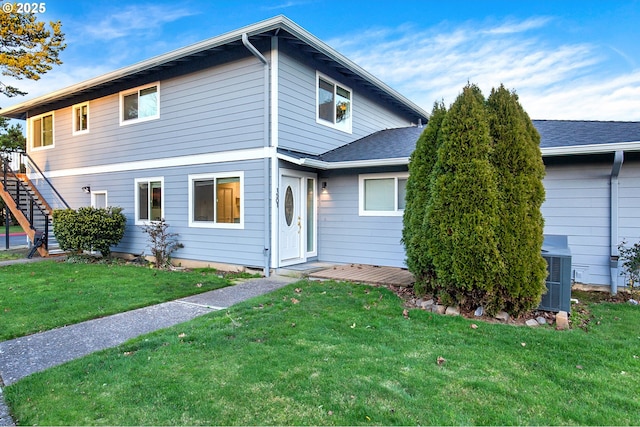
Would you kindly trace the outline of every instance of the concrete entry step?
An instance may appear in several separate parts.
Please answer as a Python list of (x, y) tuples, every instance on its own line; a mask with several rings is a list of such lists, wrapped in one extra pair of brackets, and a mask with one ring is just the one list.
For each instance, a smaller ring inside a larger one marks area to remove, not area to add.
[(411, 286), (414, 282), (414, 276), (407, 270), (402, 268), (359, 264), (347, 264), (345, 265), (338, 265), (315, 272), (311, 273), (307, 276), (311, 279), (325, 279), (365, 283), (380, 285)]

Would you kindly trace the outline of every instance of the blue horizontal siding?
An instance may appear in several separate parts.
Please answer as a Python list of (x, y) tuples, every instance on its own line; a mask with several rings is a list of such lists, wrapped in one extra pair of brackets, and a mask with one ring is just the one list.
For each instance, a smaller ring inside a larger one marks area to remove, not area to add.
[(394, 112), (390, 106), (384, 105), (374, 96), (370, 94), (345, 77), (329, 75), (341, 84), (352, 88), (352, 134), (344, 132), (316, 123), (316, 69), (330, 75), (330, 70), (322, 70), (322, 63), (302, 62), (284, 49), (279, 52), (278, 68), (279, 78), (279, 112), (279, 147), (312, 154), (320, 154), (381, 130), (389, 128), (405, 127), (418, 118), (403, 117)]
[(47, 170), (57, 170), (168, 157), (179, 155), (190, 155), (260, 147), (264, 146), (264, 118), (263, 114), (264, 86), (264, 74), (262, 65), (251, 56), (211, 68), (160, 81), (160, 119), (120, 126), (119, 94), (116, 93), (89, 101), (89, 133), (72, 136), (72, 107), (55, 111), (55, 149), (31, 152), (37, 163)]
[[(262, 267), (264, 262), (264, 204), (269, 202), (264, 197), (263, 162), (259, 160), (199, 165), (195, 166), (137, 170), (124, 172), (54, 178), (53, 182), (73, 208), (90, 205), (90, 195), (83, 192), (80, 187), (89, 185), (94, 190), (106, 190), (108, 194), (108, 205), (125, 208), (123, 212), (127, 217), (127, 225), (124, 238), (114, 250), (127, 253), (150, 253), (148, 246), (147, 235), (143, 233), (141, 227), (136, 225), (134, 215), (135, 207), (134, 182), (135, 178), (156, 177), (164, 177), (164, 216), (170, 227), (168, 231), (178, 233), (178, 240), (186, 246), (173, 254), (175, 258)], [(189, 184), (188, 175), (195, 174), (244, 171), (244, 229), (228, 229), (192, 228), (188, 226), (189, 204), (188, 196)]]

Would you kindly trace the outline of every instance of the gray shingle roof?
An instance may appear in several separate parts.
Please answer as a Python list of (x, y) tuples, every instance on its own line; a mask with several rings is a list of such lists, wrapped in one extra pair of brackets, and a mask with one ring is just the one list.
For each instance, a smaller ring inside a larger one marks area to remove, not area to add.
[[(541, 135), (541, 148), (551, 148), (631, 142), (637, 142), (640, 149), (640, 122), (619, 122), (544, 120), (533, 120), (533, 124)], [(342, 162), (402, 158), (408, 158), (415, 148), (417, 140), (424, 129), (419, 127), (407, 127), (382, 130), (317, 156), (300, 155), (299, 157), (306, 157), (328, 162)]]
[(635, 142), (640, 141), (640, 122), (589, 121), (547, 120), (533, 120), (534, 125), (540, 134), (541, 138), (541, 148), (562, 147), (599, 144), (630, 142)]
[(320, 155), (319, 159), (323, 161), (330, 162), (365, 160), (397, 158), (408, 158), (414, 150), (418, 139), (425, 127), (406, 127), (400, 128), (382, 130)]

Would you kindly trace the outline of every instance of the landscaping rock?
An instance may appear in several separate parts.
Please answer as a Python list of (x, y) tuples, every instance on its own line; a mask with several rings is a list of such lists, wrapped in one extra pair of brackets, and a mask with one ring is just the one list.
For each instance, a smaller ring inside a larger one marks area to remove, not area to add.
[(568, 314), (566, 311), (561, 311), (557, 313), (556, 318), (556, 329), (559, 330), (564, 330), (569, 329), (569, 325)]
[(509, 320), (509, 314), (503, 310), (495, 315), (495, 318), (502, 321), (506, 321), (505, 322)]
[(536, 327), (540, 325), (536, 319), (528, 319), (525, 323), (527, 326), (532, 327)]
[(445, 314), (446, 310), (446, 306), (437, 304), (439, 305), (435, 305), (435, 309), (434, 309), (436, 313), (441, 314)]
[(434, 304), (434, 300), (432, 299), (429, 300), (421, 302), (420, 307), (421, 308), (428, 311), (432, 311), (432, 307)]
[(475, 317), (479, 317), (483, 316), (484, 312), (484, 308), (481, 306), (475, 310), (474, 315)]
[(536, 318), (537, 323), (541, 325), (545, 325), (547, 322), (546, 318), (542, 316), (540, 316)]
[(453, 307), (451, 306), (446, 308), (445, 313), (447, 315), (454, 316), (458, 316), (460, 315), (460, 311), (458, 307)]

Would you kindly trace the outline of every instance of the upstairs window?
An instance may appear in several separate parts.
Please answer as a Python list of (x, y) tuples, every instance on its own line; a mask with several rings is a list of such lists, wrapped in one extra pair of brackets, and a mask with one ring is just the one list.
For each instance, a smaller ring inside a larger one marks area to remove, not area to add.
[(351, 133), (352, 127), (352, 94), (350, 89), (321, 74), (317, 74), (317, 122), (337, 129), (346, 132)]
[(140, 87), (130, 91), (121, 92), (120, 96), (121, 118), (121, 125), (127, 124), (159, 118), (159, 83)]
[(49, 113), (33, 118), (31, 121), (31, 128), (32, 148), (37, 149), (39, 148), (54, 147), (54, 118), (53, 113)]
[(75, 135), (89, 132), (89, 106), (88, 102), (83, 104), (75, 105), (73, 108), (73, 134)]

